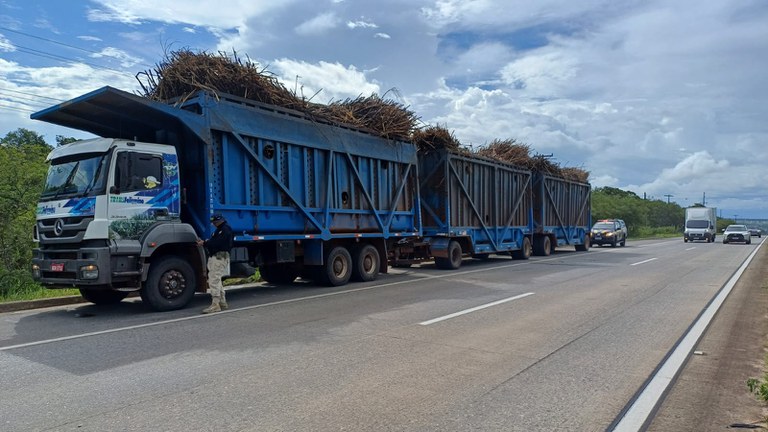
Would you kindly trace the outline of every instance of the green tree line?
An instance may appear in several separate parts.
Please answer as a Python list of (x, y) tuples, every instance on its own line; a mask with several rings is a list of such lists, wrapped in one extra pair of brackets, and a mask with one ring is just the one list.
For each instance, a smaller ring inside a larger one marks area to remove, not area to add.
[[(47, 171), (46, 157), (53, 147), (47, 143), (42, 136), (35, 132), (21, 128), (4, 136), (0, 141), (0, 298), (8, 298), (19, 292), (40, 290), (39, 286), (32, 280), (30, 266), (34, 244), (32, 240), (35, 221), (36, 204), (44, 184)], [(72, 138), (56, 136), (57, 146), (74, 141)]]

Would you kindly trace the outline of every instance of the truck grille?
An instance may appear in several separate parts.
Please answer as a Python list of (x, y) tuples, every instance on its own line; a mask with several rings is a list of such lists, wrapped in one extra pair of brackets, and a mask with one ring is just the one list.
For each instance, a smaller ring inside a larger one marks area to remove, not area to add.
[(37, 227), (40, 243), (45, 244), (78, 243), (82, 240), (88, 225), (94, 218), (81, 216), (73, 216), (69, 217), (56, 218), (37, 220)]

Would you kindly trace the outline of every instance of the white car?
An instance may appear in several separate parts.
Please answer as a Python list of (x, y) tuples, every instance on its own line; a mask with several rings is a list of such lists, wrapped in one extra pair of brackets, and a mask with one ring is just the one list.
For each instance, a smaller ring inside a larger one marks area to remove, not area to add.
[(751, 244), (751, 235), (749, 229), (744, 225), (728, 225), (723, 234), (723, 243), (725, 244), (733, 242), (742, 242), (747, 244)]

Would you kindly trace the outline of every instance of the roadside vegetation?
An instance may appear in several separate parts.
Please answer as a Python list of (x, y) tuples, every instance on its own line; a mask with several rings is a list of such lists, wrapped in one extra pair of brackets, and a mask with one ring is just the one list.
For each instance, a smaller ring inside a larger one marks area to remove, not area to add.
[[(0, 139), (0, 226), (0, 302), (78, 294), (78, 290), (50, 290), (43, 288), (33, 281), (30, 270), (33, 245), (32, 234), (35, 218), (36, 203), (43, 186), (47, 169), (45, 158), (53, 147), (47, 144), (42, 136), (33, 131), (21, 128)], [(611, 187), (595, 188), (592, 193), (592, 221), (610, 218), (623, 219), (627, 224), (630, 239), (675, 237), (683, 235), (684, 209), (677, 204), (641, 198), (634, 193)], [(246, 279), (235, 279), (227, 281), (227, 285), (259, 281), (258, 271), (253, 277)], [(73, 138), (56, 136), (56, 146), (73, 142)], [(733, 220), (723, 219), (718, 221), (718, 232)]]

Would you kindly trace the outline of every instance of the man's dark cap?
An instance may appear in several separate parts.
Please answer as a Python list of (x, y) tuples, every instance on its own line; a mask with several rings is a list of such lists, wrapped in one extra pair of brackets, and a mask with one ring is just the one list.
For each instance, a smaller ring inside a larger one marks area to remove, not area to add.
[(211, 222), (224, 221), (225, 219), (223, 215), (219, 213), (213, 213), (215, 214), (211, 215), (210, 220)]

